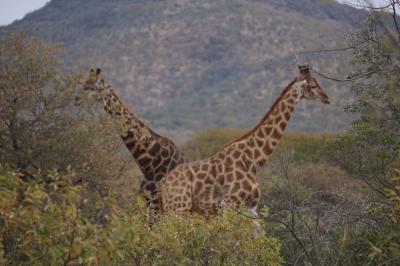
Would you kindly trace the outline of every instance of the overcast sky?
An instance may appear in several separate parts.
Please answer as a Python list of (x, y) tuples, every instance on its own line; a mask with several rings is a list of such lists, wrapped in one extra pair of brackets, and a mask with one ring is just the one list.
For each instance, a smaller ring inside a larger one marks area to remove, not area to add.
[[(14, 20), (23, 18), (24, 14), (31, 12), (40, 8), (44, 6), (50, 0), (0, 0), (0, 26), (9, 24), (13, 22)], [(355, 3), (364, 1), (360, 0), (337, 0), (340, 2)], [(374, 0), (370, 2), (372, 2), (376, 5), (380, 3), (384, 3), (388, 0)], [(63, 1), (69, 1), (65, 0)], [(84, 1), (86, 0), (81, 0)]]

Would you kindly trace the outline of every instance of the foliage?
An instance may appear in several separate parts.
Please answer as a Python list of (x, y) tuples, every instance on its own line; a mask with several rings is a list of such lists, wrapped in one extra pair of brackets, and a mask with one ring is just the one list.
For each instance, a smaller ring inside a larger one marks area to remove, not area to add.
[(373, 123), (357, 121), (353, 123), (352, 127), (345, 133), (336, 137), (327, 143), (327, 148), (331, 161), (337, 164), (352, 175), (364, 181), (376, 192), (383, 195), (383, 188), (391, 186), (390, 177), (393, 173), (393, 168), (399, 164), (399, 139), (395, 139), (390, 133)]
[(74, 265), (78, 264), (97, 265), (123, 264), (146, 265), (263, 265), (281, 265), (280, 242), (276, 238), (259, 235), (255, 239), (251, 219), (237, 213), (227, 212), (220, 216), (206, 220), (201, 217), (164, 216), (150, 228), (146, 223), (145, 210), (140, 208), (121, 208), (111, 196), (105, 199), (110, 209), (104, 216), (105, 222), (99, 224), (85, 216), (85, 208), (88, 203), (88, 197), (86, 185), (73, 185), (71, 181), (75, 175), (72, 171), (66, 175), (61, 175), (56, 172), (48, 173), (53, 177), (51, 182), (23, 182), (18, 175), (2, 167), (0, 175), (0, 221), (2, 225), (1, 238), (4, 248), (4, 257), (6, 264), (21, 265)]
[(121, 140), (115, 135), (115, 131), (110, 122), (102, 115), (87, 115), (93, 107), (87, 106), (77, 111), (73, 106), (76, 90), (80, 85), (81, 74), (66, 74), (59, 69), (66, 67), (55, 59), (60, 56), (61, 48), (38, 40), (34, 38), (27, 38), (24, 33), (15, 34), (1, 38), (0, 52), (0, 162), (9, 164), (12, 168), (23, 172), (26, 179), (44, 177), (39, 173), (55, 169), (66, 172), (69, 165), (78, 172), (75, 182), (90, 177), (94, 190), (99, 190), (103, 183), (108, 183), (113, 180), (131, 175), (133, 170), (126, 170), (128, 165), (134, 170), (133, 160), (124, 147)]
[[(370, 194), (368, 199), (367, 214), (362, 217), (363, 226), (358, 228), (360, 241), (354, 238), (346, 240), (346, 247), (356, 251), (354, 261), (376, 265), (399, 265), (399, 252), (400, 248), (398, 203), (399, 199), (398, 178), (393, 178), (396, 169), (400, 164), (400, 92), (399, 88), (400, 76), (400, 31), (397, 25), (397, 17), (395, 13), (389, 21), (387, 13), (371, 12), (366, 24), (352, 35), (354, 72), (349, 77), (359, 76), (363, 79), (355, 79), (350, 90), (353, 101), (347, 107), (348, 112), (356, 114), (357, 118), (345, 133), (335, 138), (326, 145), (333, 163), (334, 162), (354, 177), (361, 179), (368, 185)], [(387, 1), (388, 5), (395, 10), (400, 6), (397, 1)]]
[(378, 14), (371, 14), (365, 26), (351, 36), (355, 44), (353, 48), (355, 72), (355, 76), (367, 73), (372, 73), (361, 79), (355, 80), (351, 88), (351, 92), (353, 100), (347, 108), (349, 112), (357, 114), (358, 117), (347, 132), (332, 143), (331, 148), (334, 160), (354, 175), (364, 179), (371, 188), (381, 196), (384, 196), (383, 188), (393, 188), (389, 178), (393, 175), (393, 169), (400, 164), (400, 92), (399, 88), (400, 76), (399, 60), (400, 56), (400, 42), (396, 36), (392, 36), (390, 29), (392, 25), (387, 24), (385, 17)]
[[(368, 213), (368, 198), (365, 194), (365, 189), (362, 183), (349, 177), (344, 171), (325, 163), (318, 163), (297, 164), (294, 152), (284, 150), (277, 153), (277, 160), (270, 163), (265, 173), (272, 175), (271, 179), (261, 181), (263, 194), (260, 205), (268, 206), (270, 214), (264, 218), (267, 223), (266, 230), (267, 234), (276, 237), (285, 243), (282, 253), (286, 263), (291, 264), (334, 265), (348, 265), (361, 264), (367, 260), (356, 260), (359, 254), (367, 255), (367, 246), (360, 241), (361, 232), (365, 226), (359, 219)], [(356, 247), (349, 248), (345, 246), (349, 242), (362, 245), (363, 249), (358, 251)]]
[(389, 206), (379, 206), (372, 209), (373, 215), (380, 221), (379, 228), (375, 228), (365, 233), (366, 240), (369, 244), (370, 251), (368, 257), (371, 262), (382, 265), (398, 265), (400, 262), (400, 175), (399, 177), (400, 172), (396, 171), (398, 176), (391, 178), (391, 182), (396, 186), (392, 188), (385, 189), (385, 194), (389, 201)]

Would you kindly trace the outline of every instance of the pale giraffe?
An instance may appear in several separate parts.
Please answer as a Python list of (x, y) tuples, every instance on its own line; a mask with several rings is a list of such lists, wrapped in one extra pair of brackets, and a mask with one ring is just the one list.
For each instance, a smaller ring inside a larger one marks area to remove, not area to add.
[[(102, 70), (91, 68), (87, 77), (83, 85), (83, 90), (91, 95), (88, 97), (95, 97), (99, 102), (103, 104), (105, 110), (112, 118), (116, 125), (122, 139), (127, 148), (131, 153), (144, 176), (144, 178), (141, 183), (140, 192), (151, 206), (156, 210), (160, 209), (160, 197), (159, 184), (161, 179), (178, 165), (186, 162), (184, 155), (170, 139), (156, 133), (148, 126), (134, 113), (129, 111), (116, 94), (113, 87), (109, 84), (105, 83), (100, 74)], [(82, 97), (78, 97), (76, 102), (77, 106), (82, 101)]]
[(194, 212), (206, 215), (215, 214), (218, 209), (225, 206), (235, 209), (241, 207), (245, 208), (255, 215), (260, 196), (260, 190), (256, 178), (258, 170), (265, 165), (267, 160), (276, 148), (280, 140), (297, 103), (303, 98), (315, 100), (328, 104), (330, 99), (322, 90), (316, 80), (312, 77), (308, 66), (299, 66), (299, 74), (284, 90), (268, 112), (256, 127), (238, 139), (227, 145), (213, 156), (203, 160), (182, 164), (166, 175), (162, 181), (161, 188), (162, 212), (190, 213)]

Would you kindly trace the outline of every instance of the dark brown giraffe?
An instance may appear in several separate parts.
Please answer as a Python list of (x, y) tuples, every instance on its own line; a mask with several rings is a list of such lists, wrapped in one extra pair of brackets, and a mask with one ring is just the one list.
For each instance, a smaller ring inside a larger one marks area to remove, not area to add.
[(280, 140), (298, 101), (303, 98), (322, 102), (328, 104), (330, 99), (322, 90), (316, 80), (312, 77), (308, 66), (299, 66), (299, 74), (283, 91), (270, 110), (256, 127), (238, 139), (227, 145), (223, 149), (207, 159), (192, 162), (179, 165), (165, 176), (162, 182), (161, 187), (162, 211), (167, 212), (188, 213), (195, 212), (205, 215), (215, 214), (218, 208), (225, 206), (233, 208), (244, 207), (255, 215), (260, 196), (260, 190), (256, 178), (258, 170), (265, 165), (267, 160), (276, 148)]
[[(172, 170), (178, 165), (186, 162), (184, 155), (177, 147), (174, 142), (167, 138), (156, 133), (148, 126), (134, 113), (130, 111), (121, 101), (110, 84), (105, 83), (103, 78), (100, 77), (101, 69), (97, 69), (91, 68), (83, 86), (83, 90), (91, 96), (95, 97), (99, 102), (103, 104), (105, 110), (112, 118), (115, 123), (120, 135), (126, 146), (133, 156), (144, 176), (141, 185), (140, 191), (152, 208), (159, 209), (160, 203), (159, 182), (168, 172)], [(82, 97), (78, 97), (76, 102), (78, 105)]]

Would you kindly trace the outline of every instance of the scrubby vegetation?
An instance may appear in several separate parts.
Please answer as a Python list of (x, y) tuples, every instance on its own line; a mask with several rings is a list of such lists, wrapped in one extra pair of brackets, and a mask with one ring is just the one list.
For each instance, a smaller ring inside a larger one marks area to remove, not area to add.
[[(118, 264), (139, 265), (209, 265), (224, 264), (229, 265), (260, 264), (277, 265), (281, 264), (280, 249), (281, 245), (278, 239), (261, 235), (254, 238), (251, 221), (245, 217), (229, 211), (208, 221), (201, 217), (191, 217), (165, 216), (150, 228), (146, 220), (146, 209), (142, 203), (121, 206), (115, 200), (115, 196), (110, 195), (100, 198), (94, 198), (87, 186), (73, 184), (76, 173), (70, 172), (63, 175), (56, 172), (50, 172), (46, 175), (51, 176), (52, 182), (36, 181), (26, 182), (17, 174), (2, 166), (0, 172), (0, 220), (2, 228), (1, 234), (3, 247), (0, 259), (7, 264), (16, 265), (114, 265)], [(92, 217), (93, 208), (97, 209), (107, 207), (100, 221)]]
[[(346, 131), (340, 134), (319, 134), (287, 133), (258, 180), (263, 190), (258, 217), (239, 211), (222, 210), (220, 215), (207, 219), (197, 216), (161, 216), (149, 224), (149, 214), (144, 202), (137, 194), (139, 175), (134, 163), (107, 117), (103, 117), (101, 107), (89, 102), (79, 108), (73, 107), (73, 99), (79, 89), (81, 76), (77, 74), (65, 74), (56, 58), (60, 52), (59, 48), (18, 34), (2, 39), (0, 46), (0, 265), (280, 265), (284, 264), (305, 265), (400, 265), (400, 183), (400, 128), (400, 47), (398, 37), (376, 16), (371, 16), (366, 25), (352, 36), (355, 44), (352, 48), (355, 73), (349, 76), (355, 77), (350, 92), (352, 100), (346, 110), (356, 119)], [(181, 148), (192, 161), (209, 156), (244, 132), (240, 130), (224, 129), (210, 129), (196, 135)], [(253, 220), (258, 220), (264, 230), (263, 234), (254, 235)]]

